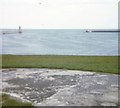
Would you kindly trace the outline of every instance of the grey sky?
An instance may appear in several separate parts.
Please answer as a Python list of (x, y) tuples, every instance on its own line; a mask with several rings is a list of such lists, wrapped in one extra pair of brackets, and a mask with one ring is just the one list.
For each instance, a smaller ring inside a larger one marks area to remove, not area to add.
[(0, 0), (0, 9), (2, 14), (0, 14), (1, 15), (0, 18), (1, 28), (16, 28), (20, 25), (24, 28), (33, 28), (52, 29), (75, 29), (103, 28), (117, 28), (118, 26), (118, 1), (120, 0)]

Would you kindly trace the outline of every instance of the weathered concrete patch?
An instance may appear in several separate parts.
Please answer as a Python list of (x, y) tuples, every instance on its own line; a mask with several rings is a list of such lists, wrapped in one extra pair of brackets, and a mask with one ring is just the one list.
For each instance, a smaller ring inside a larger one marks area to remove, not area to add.
[(118, 105), (118, 75), (106, 74), (101, 74), (93, 72), (89, 72), (77, 71), (70, 70), (50, 69), (14, 69), (8, 70), (10, 69), (4, 69), (4, 72), (0, 73), (1, 75), (2, 73), (2, 88), (3, 92), (6, 92), (10, 94), (14, 94), (18, 95), (21, 99), (24, 99), (34, 103), (34, 105), (39, 106), (114, 106)]

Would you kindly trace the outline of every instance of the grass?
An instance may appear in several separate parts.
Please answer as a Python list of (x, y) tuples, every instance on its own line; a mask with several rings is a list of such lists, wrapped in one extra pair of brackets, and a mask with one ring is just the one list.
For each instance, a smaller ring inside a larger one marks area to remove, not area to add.
[(23, 106), (26, 107), (30, 108), (28, 107), (33, 108), (34, 108), (31, 103), (18, 101), (14, 99), (13, 99), (9, 96), (5, 94), (2, 94), (2, 102), (0, 99), (0, 103), (2, 103), (2, 108), (7, 108), (15, 106), (14, 107), (16, 106), (23, 107)]
[(65, 69), (76, 70), (91, 71), (107, 73), (119, 74), (118, 71), (118, 56), (71, 56), (49, 55), (2, 55), (2, 68), (46, 68)]

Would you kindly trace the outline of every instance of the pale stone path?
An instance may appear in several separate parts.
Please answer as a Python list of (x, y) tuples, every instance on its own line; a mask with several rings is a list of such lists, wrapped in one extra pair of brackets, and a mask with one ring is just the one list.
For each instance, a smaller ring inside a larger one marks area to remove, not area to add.
[(12, 95), (29, 101), (33, 103), (34, 105), (39, 106), (114, 106), (118, 105), (118, 75), (107, 74), (103, 74), (92, 72), (87, 72), (71, 70), (50, 69), (3, 69), (1, 75), (2, 73), (2, 86), (3, 92), (6, 92)]

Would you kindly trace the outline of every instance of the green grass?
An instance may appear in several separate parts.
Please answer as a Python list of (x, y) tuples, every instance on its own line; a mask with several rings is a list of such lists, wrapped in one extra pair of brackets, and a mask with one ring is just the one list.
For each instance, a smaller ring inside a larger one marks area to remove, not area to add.
[[(19, 106), (19, 107), (25, 106), (29, 108), (30, 107), (30, 108), (34, 108), (31, 103), (27, 103), (27, 102), (16, 101), (18, 100), (12, 99), (11, 97), (5, 94), (2, 94), (2, 98), (1, 99), (2, 99), (2, 101), (0, 100), (1, 103), (2, 103), (2, 108), (9, 108), (10, 106)], [(28, 106), (29, 106), (29, 107)]]
[(116, 56), (66, 56), (44, 55), (26, 55), (22, 56), (18, 55), (2, 55), (2, 68), (48, 68), (63, 69), (80, 70), (86, 71), (90, 71), (110, 73), (118, 74), (118, 57)]

